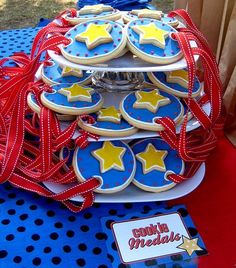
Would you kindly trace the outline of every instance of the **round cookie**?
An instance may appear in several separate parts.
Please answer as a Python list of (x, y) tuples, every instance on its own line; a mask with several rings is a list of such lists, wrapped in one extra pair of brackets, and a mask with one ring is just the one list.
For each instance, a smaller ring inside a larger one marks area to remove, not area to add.
[[(33, 111), (39, 115), (40, 115), (40, 111), (41, 109), (34, 94), (33, 93), (29, 93), (27, 97), (27, 103), (28, 105), (31, 109)], [(75, 116), (71, 115), (69, 115), (57, 114), (58, 119), (62, 121), (71, 121), (75, 119)]]
[[(152, 82), (154, 84), (159, 88), (169, 93), (182, 98), (187, 98), (188, 96), (188, 71), (185, 69), (181, 69), (183, 70), (178, 70), (166, 72), (149, 72), (148, 75), (149, 78)], [(201, 93), (202, 87), (202, 86), (197, 76), (195, 78), (194, 85), (192, 93), (192, 97), (196, 97)]]
[(86, 113), (92, 113), (98, 111), (102, 107), (103, 103), (103, 98), (99, 93), (95, 92), (93, 88), (89, 87), (83, 87), (77, 84), (60, 84), (52, 86), (53, 92), (43, 92), (41, 95), (41, 100), (44, 105), (55, 112), (72, 115), (80, 115)]
[(123, 19), (125, 23), (127, 23), (133, 20), (147, 18), (159, 20), (160, 22), (165, 23), (173, 27), (177, 27), (179, 25), (179, 21), (175, 18), (168, 17), (168, 15), (163, 13), (162, 11), (156, 10), (142, 9), (138, 9), (140, 10), (133, 10), (128, 12), (123, 15)]
[(134, 177), (133, 182), (136, 186), (146, 191), (153, 192), (161, 192), (170, 189), (176, 185), (173, 181), (168, 180), (167, 175), (170, 174), (178, 174), (182, 175), (184, 171), (184, 164), (183, 160), (179, 157), (178, 153), (174, 150), (165, 142), (159, 138), (154, 138), (152, 139), (146, 139), (139, 141), (132, 146), (133, 152), (136, 158), (136, 172)]
[(78, 69), (71, 68), (66, 66), (61, 67), (57, 62), (50, 60), (50, 65), (46, 66), (43, 66), (41, 74), (42, 76), (42, 80), (46, 83), (50, 85), (66, 83), (71, 84), (77, 83), (82, 85), (86, 85), (91, 84), (91, 80), (93, 73), (92, 71), (85, 71)]
[(177, 61), (182, 57), (182, 53), (177, 41), (172, 38), (170, 34), (177, 32), (174, 28), (157, 20), (145, 19), (137, 19), (127, 24), (127, 38), (128, 36), (127, 44), (131, 52), (137, 56), (145, 61), (157, 64), (169, 64)]
[(122, 190), (128, 186), (132, 180), (135, 172), (136, 166), (136, 162), (133, 154), (131, 150), (128, 145), (120, 141), (106, 141), (102, 142), (91, 142), (86, 148), (82, 149), (77, 148), (74, 154), (73, 164), (74, 169), (79, 181), (84, 181), (92, 177), (96, 177), (101, 181), (101, 185), (94, 191), (100, 193), (112, 193), (117, 192)]
[(78, 122), (78, 125), (83, 129), (91, 133), (92, 133), (103, 136), (114, 137), (118, 137), (129, 136), (137, 132), (138, 129), (131, 125), (126, 121), (122, 118), (121, 114), (114, 106), (110, 106), (105, 108), (104, 108), (99, 111), (96, 113), (90, 115), (95, 119), (95, 123), (91, 124), (88, 123), (84, 121), (80, 118)]
[(91, 20), (98, 19), (104, 19), (114, 21), (120, 19), (121, 15), (120, 11), (108, 5), (100, 4), (96, 5), (87, 5), (82, 8), (78, 10), (75, 17), (72, 17), (69, 13), (64, 16), (64, 19), (73, 25), (77, 25), (77, 24)]
[(129, 94), (124, 98), (120, 104), (120, 110), (123, 117), (131, 124), (138, 128), (148, 130), (155, 131), (159, 131), (163, 130), (162, 125), (155, 123), (156, 119), (164, 117), (168, 117), (174, 120), (178, 124), (182, 119), (184, 111), (183, 107), (179, 99), (172, 95), (166, 92), (160, 91), (157, 89), (147, 89), (138, 91)]
[(66, 46), (61, 46), (61, 51), (64, 57), (73, 62), (83, 64), (92, 64), (104, 62), (118, 56), (122, 53), (126, 46), (126, 36), (124, 26), (118, 23), (112, 21), (98, 20), (93, 20), (85, 23), (82, 23), (76, 26), (66, 33), (66, 37), (71, 40), (70, 44)]

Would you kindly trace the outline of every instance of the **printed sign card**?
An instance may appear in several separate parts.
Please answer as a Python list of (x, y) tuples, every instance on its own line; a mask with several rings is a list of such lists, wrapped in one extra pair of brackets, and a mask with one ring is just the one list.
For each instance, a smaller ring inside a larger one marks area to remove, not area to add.
[(151, 263), (157, 267), (157, 264), (166, 264), (175, 261), (180, 262), (206, 254), (207, 252), (202, 240), (192, 222), (185, 207), (181, 206), (177, 206), (167, 210), (162, 208), (157, 211), (149, 211), (146, 215), (139, 213), (133, 213), (129, 215), (118, 217), (107, 217), (101, 219), (103, 228), (108, 237), (106, 242), (109, 253), (113, 256), (113, 267), (126, 267), (143, 267), (141, 263), (149, 263), (148, 267), (152, 267)]

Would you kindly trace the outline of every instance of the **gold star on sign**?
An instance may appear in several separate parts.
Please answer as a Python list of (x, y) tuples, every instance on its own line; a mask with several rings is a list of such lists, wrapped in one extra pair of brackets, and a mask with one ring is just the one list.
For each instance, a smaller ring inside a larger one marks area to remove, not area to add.
[(82, 70), (78, 69), (71, 68), (67, 66), (64, 66), (62, 69), (62, 77), (71, 76), (82, 77), (83, 75), (83, 74)]
[(107, 121), (116, 123), (120, 123), (121, 117), (121, 113), (113, 106), (111, 106), (100, 110), (98, 113), (98, 115), (97, 120), (100, 121)]
[(150, 23), (146, 25), (137, 25), (132, 27), (133, 30), (140, 35), (139, 39), (139, 43), (142, 44), (152, 44), (163, 49), (165, 48), (165, 39), (169, 36), (169, 32), (161, 29), (156, 26), (155, 23)]
[(163, 12), (158, 10), (143, 9), (140, 9), (136, 10), (132, 10), (130, 13), (138, 16), (138, 18), (149, 18), (156, 19), (160, 20), (163, 15)]
[(67, 97), (68, 102), (79, 101), (83, 101), (92, 102), (92, 97), (91, 95), (93, 92), (94, 91), (93, 88), (85, 87), (83, 87), (77, 84), (74, 84), (70, 87), (66, 88), (62, 88), (57, 92)]
[(103, 144), (102, 148), (96, 150), (92, 152), (92, 154), (100, 163), (100, 169), (101, 173), (103, 173), (109, 170), (114, 169), (122, 171), (124, 170), (124, 167), (122, 159), (126, 151), (126, 148), (115, 146), (109, 141), (105, 141)]
[(82, 8), (79, 11), (79, 15), (97, 14), (99, 14), (105, 11), (112, 11), (113, 9), (112, 7), (107, 5), (102, 4), (98, 4), (96, 5), (86, 5)]
[(154, 170), (163, 171), (163, 172), (166, 171), (166, 167), (164, 162), (166, 155), (167, 157), (168, 152), (164, 150), (156, 150), (156, 148), (150, 143), (149, 143), (146, 148), (144, 152), (139, 152), (141, 153), (136, 154), (136, 158), (142, 163), (143, 173), (146, 174)]
[(113, 40), (112, 36), (108, 33), (112, 30), (112, 25), (110, 24), (106, 24), (100, 25), (92, 23), (90, 23), (84, 32), (81, 33), (75, 36), (76, 41), (85, 42), (88, 49), (92, 49), (101, 44), (112, 42)]
[(198, 246), (198, 238), (192, 239), (190, 239), (184, 236), (182, 236), (183, 242), (182, 244), (177, 247), (177, 248), (181, 249), (185, 249), (183, 250), (187, 251), (188, 255), (191, 256), (194, 251), (199, 250), (203, 250), (202, 248)]
[(166, 76), (166, 81), (169, 83), (176, 83), (184, 87), (184, 88), (188, 88), (188, 71), (181, 69), (183, 70), (178, 70), (167, 72), (165, 72)]
[(168, 104), (169, 102), (170, 104), (170, 99), (161, 95), (157, 89), (155, 89), (151, 91), (136, 91), (135, 93), (136, 99), (137, 99), (133, 105), (134, 108), (141, 108), (146, 109), (154, 113), (156, 113), (160, 106), (163, 106)]

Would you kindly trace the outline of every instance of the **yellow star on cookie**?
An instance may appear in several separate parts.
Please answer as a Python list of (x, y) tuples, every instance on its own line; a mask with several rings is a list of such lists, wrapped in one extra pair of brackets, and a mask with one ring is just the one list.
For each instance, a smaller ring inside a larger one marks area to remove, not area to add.
[(156, 150), (156, 148), (150, 143), (149, 143), (146, 148), (145, 151), (140, 153), (136, 154), (136, 158), (142, 163), (143, 173), (146, 174), (154, 170), (165, 171), (166, 171), (166, 167), (164, 162), (166, 155), (167, 157), (168, 152), (164, 150)]
[(114, 169), (122, 171), (124, 170), (124, 167), (122, 159), (126, 151), (126, 148), (115, 146), (109, 141), (105, 141), (103, 144), (102, 148), (96, 150), (92, 152), (92, 154), (100, 163), (100, 169), (101, 173), (103, 173), (111, 169)]
[(194, 251), (199, 250), (203, 250), (202, 248), (198, 246), (198, 238), (192, 239), (190, 239), (184, 236), (182, 236), (183, 240), (183, 243), (177, 247), (177, 248), (186, 250), (190, 257)]
[(57, 92), (67, 97), (68, 102), (79, 101), (83, 101), (92, 102), (92, 97), (91, 95), (93, 92), (94, 91), (93, 88), (86, 87), (86, 88), (81, 86), (77, 84), (73, 84), (71, 87), (63, 88), (62, 88)]
[(113, 9), (112, 7), (107, 5), (102, 4), (98, 4), (96, 5), (86, 5), (82, 8), (79, 11), (79, 15), (94, 14), (99, 14), (105, 11), (112, 11)]
[(85, 42), (88, 49), (92, 49), (101, 44), (112, 42), (113, 40), (112, 36), (108, 33), (112, 30), (112, 25), (110, 24), (106, 24), (100, 25), (92, 23), (90, 23), (84, 32), (81, 33), (75, 36), (75, 39), (78, 41)]
[(140, 35), (139, 39), (139, 43), (142, 44), (152, 44), (159, 47), (163, 49), (165, 48), (165, 39), (168, 37), (169, 33), (170, 32), (161, 29), (156, 26), (155, 23), (150, 23), (146, 25), (136, 25), (132, 27), (133, 30)]
[(140, 9), (136, 10), (132, 10), (130, 13), (138, 16), (138, 18), (149, 18), (156, 19), (160, 20), (163, 15), (163, 12), (158, 10), (143, 9)]
[(146, 109), (154, 113), (156, 113), (160, 106), (163, 106), (168, 104), (169, 102), (170, 104), (170, 99), (161, 95), (157, 89), (155, 89), (151, 91), (136, 91), (135, 93), (136, 99), (137, 99), (133, 105), (134, 108), (141, 108)]
[(62, 72), (61, 76), (63, 77), (70, 76), (82, 77), (83, 75), (83, 74), (82, 70), (78, 69), (71, 68), (67, 66), (65, 66), (62, 68)]
[(176, 83), (184, 87), (184, 88), (188, 88), (188, 71), (187, 71), (183, 69), (181, 71), (181, 69), (179, 70), (172, 71), (168, 72), (165, 72), (166, 76), (166, 81), (169, 83)]
[(98, 115), (97, 120), (100, 121), (107, 121), (116, 123), (120, 123), (121, 117), (121, 113), (113, 106), (111, 106), (100, 110), (98, 113)]

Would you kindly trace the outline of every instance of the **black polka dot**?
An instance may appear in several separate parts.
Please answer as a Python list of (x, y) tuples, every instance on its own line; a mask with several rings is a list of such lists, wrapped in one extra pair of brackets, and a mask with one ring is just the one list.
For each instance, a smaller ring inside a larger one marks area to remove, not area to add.
[(36, 205), (32, 205), (28, 208), (30, 208), (30, 210), (36, 210), (37, 208), (37, 206)]
[(114, 241), (112, 244), (113, 245), (111, 245), (113, 250), (117, 251), (117, 247)]
[(108, 266), (103, 264), (101, 265), (99, 265), (98, 268), (108, 268)]
[(89, 231), (89, 227), (86, 225), (82, 225), (80, 228), (82, 232), (88, 232)]
[(43, 253), (49, 253), (53, 250), (49, 247), (45, 247), (43, 251), (45, 252)]
[(57, 265), (61, 263), (61, 258), (57, 256), (55, 258), (54, 256), (51, 260), (53, 264)]
[(74, 231), (70, 230), (69, 231), (68, 230), (66, 234), (68, 238), (69, 237), (71, 237), (69, 238), (74, 237)]
[(84, 213), (83, 217), (86, 219), (88, 219), (92, 218), (92, 214), (88, 212), (89, 213)]
[(40, 226), (44, 223), (42, 219), (37, 219), (34, 221), (35, 225)]
[(9, 219), (5, 219), (0, 222), (4, 225), (8, 225), (10, 222), (10, 220)]
[(148, 205), (146, 205), (142, 207), (144, 208), (142, 209), (146, 212), (149, 212), (151, 209), (152, 208)]
[(96, 233), (95, 237), (99, 240), (106, 240), (107, 239), (107, 235), (105, 233), (101, 232), (97, 233)]
[(71, 251), (71, 247), (67, 245), (63, 246), (63, 251), (66, 253), (70, 253)]
[(34, 246), (30, 245), (26, 247), (26, 251), (30, 253), (31, 252), (34, 250)]
[(95, 208), (100, 208), (101, 205), (98, 203), (94, 203), (93, 206)]
[(11, 241), (16, 237), (12, 234), (10, 234), (6, 236), (6, 240), (9, 241)]
[(57, 222), (53, 225), (57, 228), (58, 228), (58, 229), (63, 227), (63, 224), (61, 222)]
[(28, 218), (28, 214), (23, 214), (19, 216), (21, 217), (20, 218), (22, 221), (27, 219)]
[(127, 268), (127, 265), (120, 263), (122, 264), (119, 264), (118, 268)]
[(87, 249), (87, 248), (86, 244), (82, 243), (78, 245), (78, 249), (82, 251), (86, 251)]
[(198, 233), (198, 232), (195, 228), (191, 227), (189, 227), (188, 230), (191, 236), (193, 237), (197, 235)]
[(32, 261), (33, 265), (38, 266), (41, 264), (41, 259), (38, 257), (34, 258)]
[(111, 229), (111, 224), (115, 221), (113, 220), (107, 220), (106, 223), (106, 227), (109, 229)]
[(10, 193), (9, 195), (8, 193), (8, 198), (13, 199), (17, 196), (16, 195), (15, 193)]
[(50, 234), (50, 238), (53, 240), (57, 240), (59, 236), (58, 235), (56, 232), (54, 232)]
[(51, 210), (49, 210), (48, 212), (47, 210), (47, 215), (48, 217), (52, 217), (55, 216), (55, 212)]
[(141, 217), (136, 216), (132, 216), (131, 219), (139, 219)]
[(5, 201), (3, 198), (0, 198), (0, 204), (3, 204)]
[(68, 221), (72, 222), (76, 221), (76, 217), (74, 216), (69, 216), (68, 219)]
[(20, 199), (16, 201), (16, 205), (20, 206), (24, 204), (26, 202), (22, 199)]
[(97, 255), (101, 254), (102, 251), (99, 247), (95, 247), (93, 250), (93, 254)]
[(183, 208), (181, 208), (177, 210), (181, 215), (182, 217), (186, 217), (188, 215), (188, 211), (185, 209)]
[(110, 261), (112, 264), (114, 262), (114, 258), (111, 254), (107, 254), (107, 257)]
[(20, 263), (22, 260), (23, 259), (19, 256), (15, 256), (13, 260), (15, 263)]
[(83, 267), (87, 264), (86, 263), (84, 259), (80, 258), (81, 259), (77, 259), (76, 262), (78, 266)]
[(181, 265), (177, 263), (175, 264), (173, 264), (172, 268), (183, 268), (182, 265)]
[(199, 256), (206, 255), (208, 253), (207, 250), (203, 248), (204, 249), (195, 251), (196, 255)]
[(116, 215), (117, 214), (117, 210), (113, 209), (110, 209), (109, 212), (110, 215)]
[(37, 241), (41, 238), (40, 237), (38, 234), (34, 234), (31, 236), (32, 240)]
[(175, 255), (171, 256), (171, 259), (174, 261), (179, 261), (183, 259), (183, 256), (180, 254)]
[(147, 260), (149, 261), (145, 261), (144, 265), (145, 263), (145, 266), (149, 267), (152, 266), (157, 265), (157, 261), (155, 260)]
[(26, 230), (25, 227), (21, 226), (20, 225), (17, 229), (18, 232), (24, 232)]
[(5, 258), (8, 254), (9, 253), (5, 250), (0, 250), (0, 258)]
[(132, 209), (133, 207), (132, 203), (125, 203), (124, 206), (126, 209)]
[(16, 212), (15, 209), (10, 209), (9, 211), (8, 209), (8, 214), (11, 215), (15, 215)]

